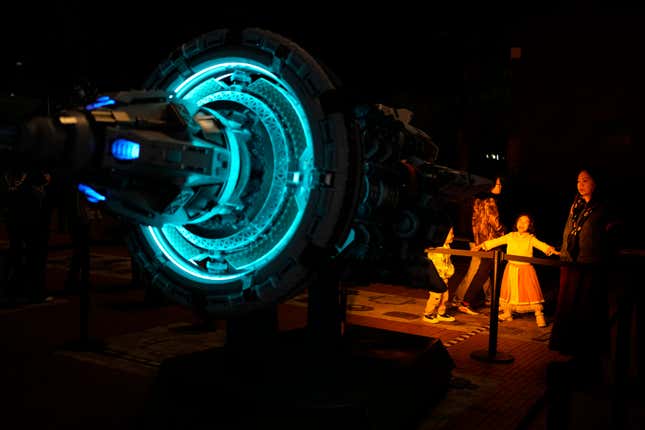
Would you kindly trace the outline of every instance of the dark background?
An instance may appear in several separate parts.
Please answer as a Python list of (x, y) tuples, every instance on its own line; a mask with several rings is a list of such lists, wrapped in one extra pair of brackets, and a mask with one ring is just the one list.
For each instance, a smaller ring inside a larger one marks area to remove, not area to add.
[[(644, 15), (639, 8), (602, 8), (583, 3), (548, 8), (542, 13), (527, 13), (507, 6), (479, 11), (464, 5), (447, 11), (431, 5), (409, 6), (404, 3), (370, 4), (350, 8), (349, 3), (300, 2), (293, 6), (263, 3), (260, 7), (249, 4), (186, 3), (165, 6), (160, 3), (53, 3), (46, 7), (25, 4), (6, 14), (2, 38), (0, 95), (4, 98), (28, 98), (41, 100), (51, 111), (70, 102), (75, 87), (84, 86), (100, 92), (138, 88), (159, 63), (185, 42), (213, 29), (257, 26), (280, 34), (294, 41), (327, 66), (358, 99), (414, 111), (413, 125), (429, 133), (440, 147), (439, 163), (489, 177), (501, 171), (506, 179), (505, 194), (509, 203), (509, 217), (527, 209), (536, 217), (538, 237), (558, 246), (568, 208), (576, 191), (575, 184), (579, 166), (592, 165), (602, 173), (602, 185), (625, 223), (625, 246), (643, 247), (644, 229), (637, 211), (644, 176), (643, 107), (645, 67), (643, 61)], [(511, 58), (511, 48), (521, 48), (519, 58)], [(487, 158), (485, 154), (500, 154), (499, 162)], [(461, 222), (458, 233), (468, 234), (467, 226)]]

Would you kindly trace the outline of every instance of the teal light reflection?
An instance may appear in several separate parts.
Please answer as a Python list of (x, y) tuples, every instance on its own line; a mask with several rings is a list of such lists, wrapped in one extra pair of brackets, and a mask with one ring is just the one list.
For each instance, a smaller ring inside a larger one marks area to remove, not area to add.
[[(197, 71), (187, 78), (176, 81), (166, 89), (180, 100), (201, 87), (203, 92), (212, 87), (214, 92), (205, 97), (200, 97), (199, 106), (205, 105), (216, 100), (232, 102), (256, 112), (262, 122), (267, 121), (266, 128), (277, 127), (281, 132), (272, 135), (271, 139), (275, 160), (275, 169), (267, 199), (263, 207), (264, 213), (229, 237), (218, 239), (200, 237), (181, 226), (142, 227), (142, 232), (153, 248), (157, 248), (167, 260), (168, 267), (181, 274), (204, 283), (216, 283), (232, 281), (264, 266), (277, 257), (289, 243), (300, 225), (308, 201), (313, 180), (313, 141), (305, 109), (288, 83), (263, 65), (251, 63), (244, 59), (225, 58), (192, 68)], [(279, 102), (265, 99), (261, 95), (237, 86), (228, 86), (223, 82), (238, 70), (257, 79), (263, 79), (271, 85)], [(227, 269), (214, 274), (192, 260), (198, 255), (218, 255), (219, 261), (227, 261), (227, 255), (237, 255), (236, 264), (231, 263)], [(227, 134), (233, 162), (240, 162), (238, 144), (232, 132)], [(231, 176), (225, 186), (224, 198), (230, 196), (238, 177)], [(239, 166), (234, 165), (230, 175), (239, 175)], [(292, 169), (295, 163), (297, 174), (289, 174), (289, 165)], [(216, 86), (208, 83), (214, 80), (223, 83)], [(288, 126), (286, 118), (296, 119), (297, 124), (292, 120)]]
[(242, 273), (238, 273), (231, 275), (222, 275), (218, 276), (210, 275), (206, 272), (198, 270), (198, 266), (193, 265), (186, 261), (184, 257), (173, 251), (174, 248), (167, 243), (160, 229), (151, 226), (147, 226), (144, 231), (147, 232), (147, 237), (151, 239), (156, 246), (168, 260), (172, 264), (183, 272), (198, 280), (207, 281), (229, 281), (245, 275), (248, 272)]

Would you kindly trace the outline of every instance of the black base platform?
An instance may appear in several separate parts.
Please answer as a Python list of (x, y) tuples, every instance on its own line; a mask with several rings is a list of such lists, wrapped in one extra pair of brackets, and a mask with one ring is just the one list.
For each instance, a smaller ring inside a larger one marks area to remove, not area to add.
[(235, 347), (227, 346), (168, 359), (162, 363), (144, 418), (146, 429), (256, 429), (269, 428), (292, 429), (414, 429), (447, 390), (454, 363), (439, 339), (359, 326), (349, 326), (336, 347), (326, 347), (314, 344), (305, 329), (279, 333), (270, 341)]

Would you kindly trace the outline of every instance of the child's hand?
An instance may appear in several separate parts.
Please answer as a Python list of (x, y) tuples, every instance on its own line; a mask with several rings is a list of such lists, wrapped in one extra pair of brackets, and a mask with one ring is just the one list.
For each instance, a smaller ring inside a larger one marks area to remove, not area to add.
[(556, 254), (554, 255), (560, 255), (560, 252), (558, 251), (553, 247), (549, 247), (546, 251), (546, 255), (549, 256)]

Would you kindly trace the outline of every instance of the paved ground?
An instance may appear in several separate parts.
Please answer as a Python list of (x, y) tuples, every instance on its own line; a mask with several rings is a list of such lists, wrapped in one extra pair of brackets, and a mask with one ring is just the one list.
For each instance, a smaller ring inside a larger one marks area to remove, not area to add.
[[(142, 429), (142, 419), (150, 410), (150, 398), (159, 382), (164, 365), (177, 356), (191, 352), (206, 352), (223, 344), (225, 322), (217, 322), (214, 330), (194, 330), (192, 314), (182, 307), (148, 303), (141, 289), (129, 284), (129, 259), (122, 246), (94, 246), (92, 257), (92, 286), (89, 328), (90, 340), (97, 340), (100, 347), (93, 351), (90, 342), (79, 343), (83, 332), (79, 330), (79, 297), (57, 296), (51, 303), (0, 308), (0, 378), (3, 387), (0, 399), (7, 428)], [(539, 329), (530, 314), (499, 325), (495, 349), (500, 357), (511, 357), (511, 363), (474, 360), (471, 353), (490, 351), (490, 328), (487, 314), (472, 316), (458, 313), (456, 322), (429, 324), (420, 319), (426, 292), (398, 286), (376, 284), (349, 290), (347, 327), (368, 327), (438, 340), (454, 364), (445, 394), (437, 399), (414, 394), (421, 403), (422, 416), (414, 427), (419, 430), (472, 428), (502, 430), (544, 428), (545, 418), (544, 400), (547, 363), (565, 359), (547, 348), (550, 327)], [(306, 292), (279, 307), (280, 332), (296, 330), (306, 325)], [(47, 287), (53, 294), (60, 291), (69, 251), (63, 246), (51, 251)], [(413, 368), (413, 377), (405, 387), (416, 385), (430, 393), (428, 367)], [(396, 419), (403, 409), (392, 397), (380, 413), (389, 419)], [(354, 415), (344, 418), (348, 428), (359, 428)], [(231, 375), (217, 374), (212, 378), (221, 382)], [(438, 360), (436, 368), (448, 369), (444, 361)], [(381, 389), (376, 372), (374, 390)], [(209, 390), (218, 391), (215, 383)], [(603, 407), (607, 402), (597, 401)]]

